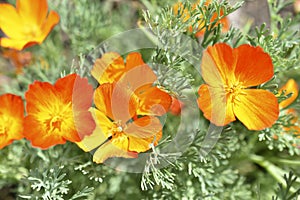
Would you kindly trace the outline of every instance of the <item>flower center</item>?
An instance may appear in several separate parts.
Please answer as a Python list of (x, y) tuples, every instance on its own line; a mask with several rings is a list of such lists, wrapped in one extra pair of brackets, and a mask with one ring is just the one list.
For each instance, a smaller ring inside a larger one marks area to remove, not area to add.
[(1, 125), (0, 128), (0, 135), (2, 135), (6, 134), (6, 130), (7, 131), (5, 126)]
[(50, 130), (53, 131), (56, 129), (59, 129), (57, 130), (61, 131), (61, 128), (62, 120), (60, 116), (54, 116), (50, 121)]
[(125, 127), (123, 126), (122, 125), (121, 121), (116, 121), (113, 126), (110, 130), (110, 134), (111, 134), (113, 138), (115, 138), (123, 135), (123, 131)]
[(3, 115), (1, 116), (0, 114), (0, 135), (4, 135), (6, 134), (8, 130), (8, 125), (7, 127), (8, 123), (8, 118)]
[(239, 102), (241, 101), (239, 97), (241, 95), (245, 94), (244, 89), (246, 88), (239, 82), (235, 82), (237, 83), (231, 83), (225, 86), (225, 89), (226, 95), (229, 95), (230, 102), (233, 103), (237, 101)]
[(28, 24), (30, 25), (25, 26), (26, 28), (24, 30), (24, 34), (25, 32), (24, 36), (28, 39), (32, 39), (40, 35), (41, 35), (41, 33), (39, 27), (36, 25)]

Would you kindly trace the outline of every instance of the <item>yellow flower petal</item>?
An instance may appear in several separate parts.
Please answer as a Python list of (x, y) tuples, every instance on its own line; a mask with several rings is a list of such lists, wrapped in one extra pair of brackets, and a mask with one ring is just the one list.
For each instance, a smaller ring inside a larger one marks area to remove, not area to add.
[(239, 102), (235, 101), (237, 102), (233, 105), (233, 110), (236, 117), (250, 130), (261, 130), (272, 126), (278, 118), (279, 112), (279, 108), (277, 99), (274, 94), (268, 91), (259, 89), (246, 89), (242, 95), (239, 95)]

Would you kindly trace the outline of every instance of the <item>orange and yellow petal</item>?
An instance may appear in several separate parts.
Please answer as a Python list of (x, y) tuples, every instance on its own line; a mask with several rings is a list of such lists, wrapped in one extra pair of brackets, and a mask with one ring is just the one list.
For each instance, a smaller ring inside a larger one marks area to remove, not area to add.
[(125, 122), (132, 118), (135, 114), (137, 109), (138, 103), (138, 101), (136, 97), (132, 91), (127, 89), (126, 87), (120, 87), (117, 85), (107, 83), (99, 86), (95, 91), (94, 98), (94, 102), (98, 110), (102, 112), (111, 119), (114, 120), (120, 120), (123, 122)]
[(21, 50), (27, 47), (33, 46), (34, 45), (39, 43), (36, 42), (29, 41), (26, 39), (27, 40), (22, 39), (18, 40), (9, 38), (0, 38), (0, 44), (2, 47), (15, 49), (17, 50)]
[(48, 12), (48, 7), (47, 0), (37, 0), (39, 1), (33, 0), (17, 0), (16, 3), (16, 7), (17, 11), (20, 16), (31, 24), (41, 25), (43, 24)]
[[(57, 90), (60, 94), (61, 96), (65, 97), (65, 100), (69, 102), (70, 101), (72, 101), (73, 95), (72, 97), (73, 92), (73, 88), (75, 80), (78, 78), (79, 78), (79, 76), (73, 73), (66, 76), (57, 80), (54, 85), (55, 90)], [(69, 89), (66, 89), (67, 88)]]
[(233, 80), (234, 78), (234, 71), (236, 62), (236, 58), (233, 52), (233, 49), (228, 45), (224, 43), (220, 43), (209, 47), (204, 51), (202, 59), (201, 69), (201, 73), (203, 78), (208, 85), (215, 87), (221, 87), (229, 81), (227, 80)]
[(245, 89), (241, 95), (239, 95), (239, 101), (235, 101), (233, 105), (233, 110), (236, 117), (250, 130), (262, 130), (271, 127), (275, 122), (278, 118), (279, 112), (279, 107), (277, 99), (274, 94), (268, 91), (259, 89)]
[(237, 58), (237, 61), (235, 70), (235, 74), (237, 81), (242, 82), (243, 86), (250, 87), (259, 85), (268, 81), (273, 77), (274, 73), (272, 61), (270, 56), (266, 53), (265, 53), (261, 47), (254, 47), (247, 44), (244, 44), (234, 49), (234, 52)]
[(236, 120), (235, 116), (234, 115), (232, 105), (229, 101), (227, 96), (225, 95), (225, 91), (220, 88), (213, 88), (205, 84), (201, 85), (198, 91), (199, 96), (198, 101), (198, 105), (200, 109), (203, 113), (205, 118), (209, 120), (214, 124), (218, 126), (223, 126), (228, 124), (231, 122)]
[(146, 86), (142, 87), (135, 91), (135, 95), (136, 93), (138, 100), (139, 98), (139, 105), (137, 110), (137, 114), (140, 115), (152, 115), (161, 116), (168, 112), (172, 102), (172, 97), (166, 92), (156, 87), (150, 86), (150, 87), (146, 85)]
[(117, 84), (115, 85), (120, 85), (120, 87), (125, 87), (133, 91), (135, 91), (140, 88), (143, 87), (148, 87), (148, 85), (152, 85), (157, 79), (157, 78), (153, 71), (148, 65), (144, 64), (145, 65), (136, 66), (133, 68), (125, 72), (119, 80), (116, 80)]
[(40, 43), (42, 43), (54, 27), (59, 23), (60, 19), (60, 17), (58, 13), (54, 11), (50, 11), (48, 16), (45, 20), (41, 27), (40, 26), (41, 31), (41, 35), (35, 39)]
[(136, 52), (131, 52), (133, 53), (129, 53), (126, 58), (126, 62), (125, 67), (127, 72), (128, 71), (132, 69), (132, 68), (139, 67), (145, 65), (144, 60), (143, 62), (142, 55), (140, 53)]
[(6, 146), (13, 142), (15, 140), (21, 139), (24, 137), (23, 134), (24, 109), (23, 101), (22, 101), (21, 97), (11, 94), (5, 94), (0, 96), (0, 149), (1, 149)]
[(279, 103), (279, 105), (280, 109), (281, 109), (285, 108), (291, 104), (297, 99), (299, 91), (299, 88), (297, 82), (293, 79), (289, 79), (287, 83), (281, 88), (280, 87), (279, 93), (283, 93), (283, 91), (285, 91), (285, 95), (292, 93), (292, 95), (287, 99), (286, 99)]
[(130, 158), (136, 158), (138, 157), (138, 153), (125, 151), (121, 149), (112, 142), (110, 141), (108, 141), (108, 142), (104, 144), (96, 150), (93, 156), (93, 161), (97, 163), (102, 163), (109, 158), (117, 157)]
[(95, 148), (99, 148), (107, 139), (107, 138), (111, 136), (109, 132), (109, 131), (114, 124), (105, 116), (105, 114), (94, 108), (90, 108), (90, 111), (96, 123), (96, 126), (92, 133), (92, 134), (85, 136), (81, 141), (76, 143), (80, 148), (87, 152), (90, 151), (94, 150)]
[(140, 152), (144, 152), (150, 149), (150, 144), (152, 143), (155, 145), (157, 145), (162, 136), (162, 128), (163, 128), (158, 118), (156, 117), (152, 117), (146, 116), (137, 119), (132, 122), (128, 126), (124, 131), (127, 136), (129, 141), (128, 148), (129, 151)]
[[(23, 22), (19, 15), (18, 14), (14, 6), (11, 5), (6, 3), (0, 3), (0, 14), (1, 12), (0, 19), (0, 25), (1, 29), (5, 34), (6, 35), (13, 38), (20, 39), (24, 37), (23, 35), (22, 37), (23, 29)], [(2, 47), (2, 43), (1, 41), (1, 45)]]
[(94, 108), (90, 110), (91, 111), (95, 120), (97, 127), (99, 126), (106, 138), (110, 137), (111, 135), (111, 131), (110, 131), (115, 125), (104, 113)]
[(24, 134), (26, 139), (30, 141), (33, 147), (38, 147), (42, 149), (46, 149), (52, 146), (60, 144), (65, 144), (66, 140), (57, 132), (52, 131), (48, 128), (44, 126), (43, 127), (42, 121), (37, 118), (33, 115), (28, 115), (25, 117), (24, 126)]
[(123, 58), (117, 53), (113, 52), (108, 52), (110, 53), (105, 53), (102, 57), (96, 60), (93, 67), (91, 71), (92, 76), (101, 84), (106, 83), (112, 83), (120, 79), (120, 78), (123, 74), (125, 71), (125, 66)]

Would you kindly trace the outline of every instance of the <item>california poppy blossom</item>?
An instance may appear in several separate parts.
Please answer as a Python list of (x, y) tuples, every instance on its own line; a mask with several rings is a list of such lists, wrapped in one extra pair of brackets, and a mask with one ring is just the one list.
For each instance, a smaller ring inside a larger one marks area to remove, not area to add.
[(0, 28), (4, 33), (6, 37), (0, 38), (0, 46), (20, 50), (33, 45), (42, 43), (53, 28), (59, 21), (59, 15), (54, 11), (50, 11), (48, 15), (48, 7), (47, 0), (16, 0), (16, 7), (6, 3), (0, 3)]
[[(179, 2), (173, 5), (173, 11), (175, 14), (176, 15), (180, 15), (182, 18), (183, 22), (184, 22), (188, 21), (191, 16), (190, 15), (187, 8), (184, 9), (184, 5), (180, 2)], [(229, 26), (230, 26), (228, 18), (224, 16), (224, 11), (222, 10), (221, 9), (219, 14), (221, 18), (217, 22), (217, 24), (222, 24), (222, 32), (226, 32), (229, 30)], [(198, 37), (199, 37), (203, 36), (206, 30), (203, 27), (205, 22), (200, 20), (197, 24), (198, 26), (198, 31), (195, 36)], [(210, 22), (214, 22), (219, 16), (218, 17), (218, 13), (214, 13), (211, 18), (210, 21)], [(191, 10), (194, 11), (198, 8), (196, 7), (201, 3), (198, 0), (196, 4), (195, 2), (192, 6)], [(204, 6), (208, 6), (211, 4), (211, 0), (206, 0), (204, 4)], [(190, 26), (189, 29), (190, 32), (192, 32), (194, 27)], [(177, 12), (180, 10), (182, 12)], [(201, 16), (198, 17), (201, 18)]]
[(282, 87), (280, 88), (279, 93), (283, 93), (283, 91), (286, 95), (290, 94), (292, 95), (288, 98), (280, 102), (279, 105), (280, 109), (286, 108), (287, 107), (291, 104), (297, 99), (298, 95), (299, 88), (295, 80), (293, 79), (289, 79), (286, 84)]
[(295, 109), (291, 108), (285, 109), (286, 108), (290, 105), (297, 99), (299, 91), (299, 88), (295, 80), (293, 79), (289, 79), (286, 84), (282, 87), (280, 88), (279, 93), (283, 93), (287, 95), (290, 94), (292, 95), (288, 98), (279, 103), (279, 107), (280, 107), (282, 113), (286, 115), (290, 115), (292, 116), (291, 123), (295, 125), (288, 127), (284, 127), (284, 130), (288, 131), (292, 130), (295, 131), (296, 134), (300, 134), (300, 129), (299, 125), (300, 123), (298, 118), (298, 114)]
[(64, 144), (67, 140), (73, 142), (78, 142), (87, 135), (91, 134), (95, 127), (95, 123), (90, 112), (88, 110), (92, 104), (93, 86), (89, 85), (86, 78), (82, 78), (75, 74), (71, 74), (63, 78), (58, 79), (56, 83), (52, 86), (50, 83), (37, 81), (30, 85), (28, 90), (25, 95), (26, 101), (27, 102), (26, 107), (27, 114), (24, 125), (25, 129), (24, 134), (27, 139), (30, 140), (33, 146), (45, 149), (57, 144)]
[(23, 134), (24, 109), (23, 101), (22, 101), (21, 97), (11, 94), (5, 94), (0, 96), (0, 149), (1, 149), (6, 146), (13, 142), (15, 140), (21, 139), (24, 137)]
[(144, 152), (150, 149), (150, 145), (152, 142), (156, 146), (162, 135), (162, 125), (157, 117), (145, 116), (137, 118), (133, 118), (136, 114), (138, 106), (138, 100), (132, 92), (125, 87), (120, 87), (116, 84), (106, 83), (99, 86), (96, 90), (94, 96), (94, 102), (97, 109), (92, 109), (97, 126), (94, 132), (90, 136), (86, 136), (81, 142), (77, 143), (79, 147), (86, 151), (90, 151), (95, 150), (93, 157), (94, 162), (99, 163), (103, 163), (107, 158), (115, 157), (136, 158), (140, 152)]
[(203, 54), (201, 68), (203, 78), (206, 84), (201, 85), (198, 91), (199, 96), (198, 101), (198, 105), (204, 114), (204, 116), (217, 126), (223, 126), (238, 119), (250, 130), (261, 130), (271, 126), (277, 120), (279, 113), (279, 107), (277, 99), (273, 93), (262, 89), (254, 88), (257, 86), (270, 80), (273, 75), (273, 65), (270, 56), (259, 47), (253, 47), (249, 45), (242, 45), (237, 48), (231, 48), (228, 44), (221, 43), (208, 47)]
[(101, 84), (106, 83), (110, 83), (119, 82), (119, 84), (127, 87), (134, 92), (139, 100), (139, 106), (137, 111), (137, 115), (163, 115), (168, 111), (171, 104), (172, 100), (171, 96), (166, 92), (153, 85), (156, 80), (157, 82), (157, 78), (152, 69), (144, 62), (140, 53), (135, 52), (129, 53), (126, 59), (126, 64), (122, 57), (118, 53), (110, 52), (105, 54), (100, 58), (96, 60), (91, 73), (96, 80)]

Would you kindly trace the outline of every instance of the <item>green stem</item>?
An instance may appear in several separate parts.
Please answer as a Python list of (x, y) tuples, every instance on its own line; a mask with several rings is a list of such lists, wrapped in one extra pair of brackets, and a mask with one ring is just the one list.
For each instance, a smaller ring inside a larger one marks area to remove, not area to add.
[(292, 160), (284, 159), (280, 159), (276, 158), (275, 160), (275, 158), (271, 160), (274, 162), (277, 162), (282, 164), (293, 165), (299, 165), (300, 167), (300, 161)]
[[(264, 158), (264, 157), (253, 154), (251, 156), (250, 154), (250, 159), (254, 162), (261, 166), (262, 167), (280, 183), (285, 187), (286, 187), (286, 183), (283, 177), (285, 173), (286, 175), (287, 173), (287, 172), (278, 167), (269, 161)], [(292, 187), (290, 189), (291, 192), (296, 192), (296, 189)]]

